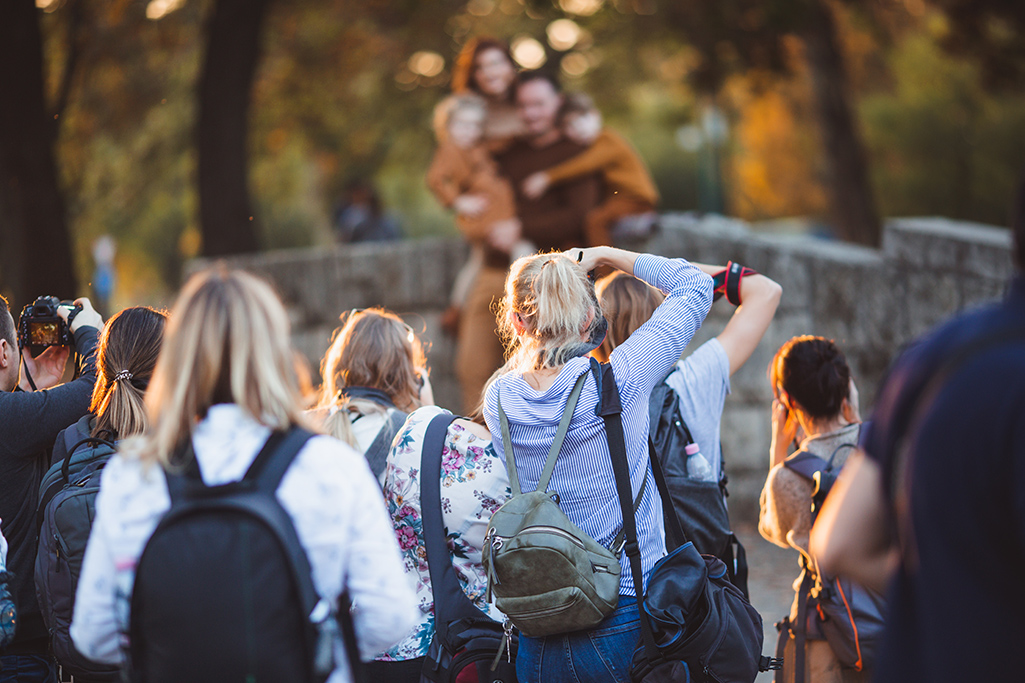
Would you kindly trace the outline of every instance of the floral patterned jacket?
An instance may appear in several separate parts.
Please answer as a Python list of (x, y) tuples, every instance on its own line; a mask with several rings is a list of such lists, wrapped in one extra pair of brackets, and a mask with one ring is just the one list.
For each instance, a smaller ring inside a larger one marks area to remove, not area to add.
[[(454, 422), (448, 429), (442, 459), (441, 503), (455, 572), (465, 593), (483, 611), (500, 622), (504, 617), (497, 609), (485, 602), (487, 579), (482, 566), (481, 553), (485, 534), (490, 517), (511, 495), (505, 464), (495, 453), (490, 440), (482, 439)], [(377, 658), (386, 661), (415, 659), (427, 654), (434, 632), (434, 603), (422, 529), (420, 490), (420, 467), (422, 446), (428, 424), (433, 417), (446, 411), (434, 405), (415, 410), (408, 418), (395, 440), (386, 467), (384, 489), (387, 507), (401, 550), (405, 571), (417, 594), (420, 619), (406, 638)]]

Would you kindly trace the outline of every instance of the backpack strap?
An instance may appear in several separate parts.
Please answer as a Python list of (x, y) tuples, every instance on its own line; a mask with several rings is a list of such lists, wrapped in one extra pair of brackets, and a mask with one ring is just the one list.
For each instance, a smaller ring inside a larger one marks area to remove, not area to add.
[(815, 473), (828, 469), (829, 465), (826, 460), (805, 450), (801, 450), (784, 459), (783, 463), (786, 468), (813, 482)]
[(116, 453), (117, 445), (107, 440), (91, 437), (80, 440), (73, 444), (68, 449), (62, 464), (61, 469), (62, 477), (65, 485), (69, 484), (70, 476), (70, 466), (74, 452), (81, 446), (86, 444), (99, 446), (101, 445), (109, 447), (114, 452)]
[[(546, 459), (536, 490), (546, 491), (555, 467), (555, 465), (582, 389), (588, 373), (584, 372), (579, 376), (569, 397), (552, 444)], [(509, 422), (501, 404), (500, 387), (497, 396), (497, 404), (499, 416), (507, 469), (509, 473), (510, 484), (513, 495), (521, 495), (521, 490), (513, 454)]]
[(379, 479), (385, 469), (389, 452), (394, 438), (404, 423), (407, 415), (397, 409), (391, 408), (386, 411), (386, 420), (379, 430), (374, 440), (364, 454), (375, 476)]
[(452, 556), (447, 543), (446, 527), (444, 523), (440, 487), (442, 468), (442, 457), (448, 428), (457, 417), (450, 414), (440, 414), (432, 418), (427, 428), (421, 452), (420, 499), (423, 533), (432, 590), (434, 598), (435, 629), (442, 641), (447, 643), (449, 624), (458, 619), (475, 619), (488, 618), (468, 598), (459, 584), (452, 562)]
[(397, 408), (389, 396), (383, 391), (377, 388), (361, 386), (346, 387), (338, 393), (347, 397), (351, 400), (356, 399), (368, 400), (388, 408), (396, 409)]

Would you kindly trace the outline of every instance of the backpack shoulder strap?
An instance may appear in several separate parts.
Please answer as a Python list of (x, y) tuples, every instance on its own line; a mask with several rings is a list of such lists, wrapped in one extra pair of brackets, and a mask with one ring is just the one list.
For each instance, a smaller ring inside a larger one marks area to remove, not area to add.
[(451, 553), (448, 547), (442, 508), (440, 485), (442, 469), (442, 455), (449, 426), (457, 417), (450, 414), (439, 414), (430, 421), (422, 444), (421, 457), (420, 503), (428, 565), (434, 599), (435, 627), (443, 641), (447, 640), (449, 623), (460, 618), (478, 619), (486, 617), (466, 596), (459, 583), (453, 567)]
[(785, 459), (783, 461), (784, 466), (788, 469), (795, 472), (806, 479), (814, 481), (814, 473), (828, 469), (829, 463), (820, 457), (813, 454), (806, 450), (801, 450)]
[(374, 440), (364, 454), (375, 476), (379, 478), (385, 469), (389, 452), (394, 438), (404, 423), (407, 415), (397, 409), (391, 408), (386, 411), (384, 423), (379, 430)]
[[(555, 467), (556, 462), (581, 392), (588, 373), (584, 372), (578, 378), (569, 397), (552, 444), (549, 450), (536, 490), (546, 491)], [(502, 407), (499, 389), (496, 396), (506, 462), (513, 494), (518, 496), (521, 492), (513, 454), (510, 430), (508, 419)]]

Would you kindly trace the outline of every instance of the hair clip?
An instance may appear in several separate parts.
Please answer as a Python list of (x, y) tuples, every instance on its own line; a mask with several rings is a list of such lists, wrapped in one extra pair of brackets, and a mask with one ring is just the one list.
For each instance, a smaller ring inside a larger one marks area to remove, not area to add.
[(130, 381), (133, 377), (132, 373), (126, 370), (122, 370), (114, 376), (113, 381), (116, 382), (126, 380)]

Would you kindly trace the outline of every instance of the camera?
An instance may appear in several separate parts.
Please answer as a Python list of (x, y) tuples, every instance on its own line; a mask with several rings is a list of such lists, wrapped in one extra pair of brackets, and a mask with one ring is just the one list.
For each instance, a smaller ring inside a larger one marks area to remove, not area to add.
[[(74, 339), (69, 327), (69, 323), (81, 308), (69, 302), (63, 302), (53, 296), (40, 296), (31, 304), (26, 305), (20, 315), (18, 325), (18, 340), (21, 348), (31, 347), (74, 346)], [(73, 309), (66, 323), (57, 313), (60, 306), (65, 306)]]

